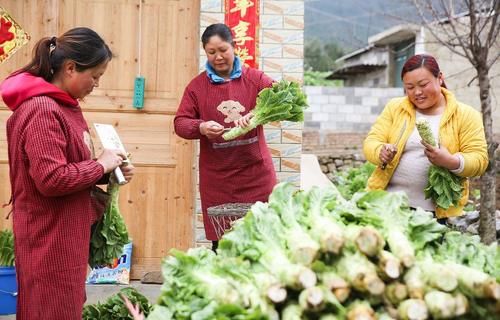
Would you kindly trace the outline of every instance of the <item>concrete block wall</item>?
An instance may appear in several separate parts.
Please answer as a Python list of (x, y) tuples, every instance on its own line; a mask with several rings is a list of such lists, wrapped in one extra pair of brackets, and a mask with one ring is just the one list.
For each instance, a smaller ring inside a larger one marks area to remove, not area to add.
[(310, 106), (305, 115), (303, 138), (303, 153), (313, 153), (319, 155), (336, 155), (361, 153), (362, 141), (387, 102), (392, 98), (402, 96), (403, 88), (377, 88), (355, 87), (332, 87), (308, 86), (305, 89)]
[[(303, 79), (304, 33), (304, 0), (260, 0), (260, 16), (258, 58), (259, 69), (263, 71), (275, 80), (287, 79), (302, 83)], [(290, 181), (298, 186), (300, 182), (300, 158), (302, 151), (302, 125), (290, 122), (283, 122), (279, 123), (272, 123), (265, 126), (265, 134), (279, 181)], [(200, 36), (207, 26), (211, 24), (224, 22), (224, 0), (201, 0), (200, 19)], [(195, 208), (195, 246), (207, 246), (211, 245), (205, 238), (201, 213), (201, 204), (198, 193)], [(200, 55), (199, 64), (200, 72), (205, 69), (206, 57), (202, 47), (200, 45)]]

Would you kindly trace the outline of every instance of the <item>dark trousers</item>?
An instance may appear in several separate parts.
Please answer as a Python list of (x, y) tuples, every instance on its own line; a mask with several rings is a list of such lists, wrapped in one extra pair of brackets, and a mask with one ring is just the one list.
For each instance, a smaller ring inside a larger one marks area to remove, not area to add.
[(447, 225), (447, 222), (448, 218), (437, 218), (437, 220), (436, 218), (437, 222), (443, 225)]

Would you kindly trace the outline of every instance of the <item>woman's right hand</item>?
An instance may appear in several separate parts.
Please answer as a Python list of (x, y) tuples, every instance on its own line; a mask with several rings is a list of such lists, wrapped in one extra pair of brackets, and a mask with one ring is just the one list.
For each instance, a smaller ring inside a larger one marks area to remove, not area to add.
[(104, 150), (99, 157), (98, 156), (97, 162), (102, 165), (104, 169), (104, 173), (106, 174), (112, 171), (117, 167), (121, 166), (124, 159), (126, 159), (126, 155), (121, 151), (120, 150), (104, 149)]
[(390, 144), (384, 144), (381, 149), (379, 156), (380, 161), (385, 164), (386, 164), (390, 163), (393, 159), (397, 152), (397, 148), (394, 145)]
[(209, 139), (214, 139), (220, 136), (224, 131), (224, 127), (218, 123), (214, 121), (205, 121), (207, 122), (202, 122), (199, 129), (201, 134), (205, 136)]

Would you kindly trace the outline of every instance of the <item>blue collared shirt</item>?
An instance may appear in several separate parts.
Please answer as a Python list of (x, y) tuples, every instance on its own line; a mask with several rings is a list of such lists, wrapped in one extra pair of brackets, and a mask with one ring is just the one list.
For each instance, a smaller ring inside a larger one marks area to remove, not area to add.
[[(206, 72), (208, 77), (212, 83), (223, 83), (227, 80), (217, 75), (215, 71), (212, 67), (207, 60), (206, 65)], [(229, 78), (232, 80), (241, 77), (242, 71), (241, 62), (239, 58), (240, 57), (235, 56), (233, 64), (233, 68), (232, 70)]]

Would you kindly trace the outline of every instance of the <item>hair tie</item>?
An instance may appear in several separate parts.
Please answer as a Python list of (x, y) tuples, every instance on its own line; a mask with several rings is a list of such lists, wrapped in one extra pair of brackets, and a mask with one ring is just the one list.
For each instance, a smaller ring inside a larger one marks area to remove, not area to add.
[(57, 37), (54, 36), (50, 39), (49, 44), (49, 57), (55, 49), (56, 47), (56, 43)]
[[(58, 37), (54, 36), (50, 39), (49, 44), (49, 62), (51, 58), (54, 50), (56, 49), (56, 44), (57, 38)], [(54, 74), (54, 70), (52, 67), (49, 72), (53, 75)], [(50, 64), (52, 64), (51, 62)]]

